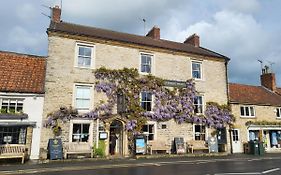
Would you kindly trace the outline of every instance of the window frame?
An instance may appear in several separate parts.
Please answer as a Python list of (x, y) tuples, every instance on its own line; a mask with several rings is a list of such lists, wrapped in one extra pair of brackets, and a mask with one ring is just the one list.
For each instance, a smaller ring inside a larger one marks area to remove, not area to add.
[[(86, 112), (92, 109), (93, 107), (93, 97), (94, 99), (93, 94), (94, 96), (93, 89), (93, 85), (91, 84), (85, 84), (75, 83), (73, 87), (73, 107), (79, 111), (77, 112)], [(90, 91), (89, 104), (89, 109), (81, 109), (77, 108), (77, 87), (88, 87)]]
[[(143, 128), (146, 124), (148, 126), (147, 129), (148, 127), (148, 132), (147, 131), (146, 133), (148, 133), (147, 137), (148, 142), (149, 141), (153, 141), (157, 140), (157, 125), (156, 127), (157, 123), (152, 121), (148, 121), (147, 123), (142, 126)], [(149, 132), (149, 127), (149, 126), (153, 126), (152, 133)], [(153, 135), (153, 139), (149, 139), (149, 135)], [(142, 127), (142, 131), (145, 135), (145, 133), (146, 132), (144, 132)]]
[(73, 132), (73, 125), (76, 124), (90, 124), (89, 128), (89, 132), (88, 141), (86, 142), (80, 142), (79, 140), (79, 143), (90, 143), (88, 144), (93, 145), (93, 121), (88, 119), (83, 119), (77, 120), (79, 119), (72, 119), (74, 120), (70, 120), (69, 133), (69, 142), (72, 143), (76, 143), (77, 141), (72, 142), (74, 141), (72, 140)]
[[(8, 102), (7, 109), (7, 113), (11, 113), (10, 112), (11, 101), (15, 101), (15, 107), (14, 105), (15, 111), (13, 112), (17, 113), (21, 113), (22, 112), (23, 114), (24, 110), (24, 100), (26, 99), (22, 98), (8, 98), (4, 97), (3, 99), (1, 96), (0, 101), (0, 111), (4, 105), (3, 104), (3, 103), (6, 99)], [(19, 104), (22, 104), (22, 110), (18, 111), (17, 110)]]
[[(74, 67), (88, 69), (94, 69), (95, 65), (96, 51), (96, 46), (94, 44), (90, 44), (81, 42), (76, 42), (75, 47), (75, 62)], [(90, 66), (79, 66), (79, 49), (80, 47), (84, 47), (91, 48), (91, 57), (90, 57), (91, 59)]]
[[(154, 65), (155, 56), (154, 54), (145, 52), (140, 52), (139, 55), (139, 73), (143, 75), (154, 74), (154, 67), (155, 63)], [(142, 55), (146, 55), (151, 56), (150, 72), (151, 73), (147, 72), (142, 72)]]
[[(203, 62), (202, 61), (192, 60), (191, 63), (191, 77), (195, 80), (203, 80)], [(199, 64), (200, 66), (200, 78), (193, 77), (193, 62), (195, 64)]]
[(204, 104), (204, 96), (202, 95), (196, 95), (196, 97), (201, 97), (202, 105), (201, 103), (202, 111), (201, 113), (196, 113), (195, 110), (196, 108), (195, 107), (196, 105), (199, 106), (198, 104), (195, 104), (195, 100), (193, 98), (194, 111), (193, 110), (194, 114), (203, 114), (204, 112), (205, 105)]
[[(202, 141), (206, 141), (206, 140), (208, 136), (207, 128), (206, 125), (200, 124), (193, 124), (193, 136), (194, 140)], [(199, 140), (195, 138), (198, 137), (196, 135), (197, 131), (196, 133), (195, 128), (196, 126), (200, 126), (200, 130), (202, 129), (203, 126), (205, 131), (204, 133), (201, 131), (199, 133), (200, 140), (199, 138)], [(205, 134), (204, 139), (204, 140), (201, 139), (203, 134), (204, 136)]]
[[(12, 142), (7, 144), (10, 144), (26, 144), (27, 134), (27, 127), (25, 126), (4, 126), (6, 127), (1, 127), (0, 130), (0, 140), (1, 138), (0, 145), (1, 144), (6, 144), (4, 141), (4, 138), (6, 136), (12, 136)], [(16, 134), (16, 140), (14, 137)], [(17, 143), (13, 142), (16, 141), (17, 141)], [(3, 140), (3, 143), (1, 143), (2, 142)], [(22, 134), (24, 135), (21, 135)]]
[(277, 119), (281, 119), (281, 107), (277, 107), (276, 110), (276, 117)]
[[(256, 116), (255, 107), (254, 106), (244, 105), (240, 105), (240, 109), (239, 107), (240, 113), (240, 117), (243, 118), (255, 118)], [(242, 110), (241, 110), (243, 107), (243, 113), (244, 113), (242, 116)], [(247, 110), (249, 115), (245, 115), (247, 114)], [(251, 108), (254, 110), (252, 111), (251, 112)], [(253, 115), (252, 114), (253, 111)]]
[[(152, 109), (149, 111), (147, 111), (147, 110), (143, 108), (146, 112), (153, 112), (153, 109), (154, 105), (153, 104), (154, 100), (154, 96), (152, 92), (146, 91), (141, 91), (140, 94), (140, 105), (142, 108), (142, 103), (144, 102), (148, 103), (146, 102), (150, 102), (151, 104), (150, 108)], [(151, 95), (151, 101), (142, 101), (142, 94), (143, 92), (148, 93), (152, 94)]]

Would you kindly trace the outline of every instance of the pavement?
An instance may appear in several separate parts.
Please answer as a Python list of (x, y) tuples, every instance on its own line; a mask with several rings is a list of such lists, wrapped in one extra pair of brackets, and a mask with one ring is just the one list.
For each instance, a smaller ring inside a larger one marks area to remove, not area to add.
[(170, 155), (161, 157), (157, 155), (155, 156), (138, 157), (138, 159), (134, 158), (105, 159), (75, 159), (59, 160), (37, 163), (32, 162), (28, 162), (22, 165), (18, 161), (17, 163), (11, 162), (0, 165), (0, 174), (28, 174), (54, 172), (59, 172), (80, 170), (95, 170), (108, 169), (121, 168), (144, 167), (149, 166), (179, 164), (193, 163), (197, 163), (218, 162), (223, 162), (235, 160), (235, 161), (264, 160), (270, 160), (272, 159), (277, 160), (281, 160), (281, 153), (269, 153), (262, 156), (249, 155), (245, 154), (240, 154), (222, 155), (218, 154), (212, 155), (196, 155), (191, 157), (190, 155)]

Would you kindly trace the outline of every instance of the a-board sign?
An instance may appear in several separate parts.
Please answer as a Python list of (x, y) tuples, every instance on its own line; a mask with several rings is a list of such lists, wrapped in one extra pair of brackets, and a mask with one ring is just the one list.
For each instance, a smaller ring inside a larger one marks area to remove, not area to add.
[(145, 136), (140, 136), (142, 135), (138, 136), (135, 138), (135, 153), (138, 154), (146, 154), (146, 141)]
[(184, 139), (181, 137), (176, 137), (175, 139), (174, 137), (175, 149), (176, 153), (178, 154), (182, 154), (186, 152), (184, 143)]
[(62, 143), (61, 139), (49, 139), (48, 147), (49, 159), (52, 160), (61, 159), (63, 158)]
[(218, 151), (218, 141), (216, 137), (209, 137), (208, 139), (208, 143), (209, 151), (213, 153), (217, 153)]

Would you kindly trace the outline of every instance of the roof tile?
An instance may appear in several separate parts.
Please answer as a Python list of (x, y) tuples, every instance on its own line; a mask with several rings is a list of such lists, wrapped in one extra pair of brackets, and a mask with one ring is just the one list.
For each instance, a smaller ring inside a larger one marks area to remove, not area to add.
[(10, 52), (0, 51), (0, 92), (7, 92), (30, 93), (44, 93), (44, 89), (45, 73), (46, 62), (45, 57), (39, 56), (29, 55)]

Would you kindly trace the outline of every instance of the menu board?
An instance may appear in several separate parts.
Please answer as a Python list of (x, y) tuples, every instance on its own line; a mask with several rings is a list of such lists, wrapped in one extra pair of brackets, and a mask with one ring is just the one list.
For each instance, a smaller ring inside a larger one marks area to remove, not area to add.
[(61, 139), (49, 139), (48, 147), (49, 157), (50, 160), (62, 159), (63, 158), (62, 143)]
[(136, 152), (136, 154), (145, 154), (146, 152), (146, 144), (145, 137), (143, 136), (137, 136), (135, 140)]
[(176, 137), (175, 139), (174, 137), (175, 146), (175, 150), (177, 154), (182, 154), (186, 152), (185, 149), (184, 143), (184, 139), (180, 137)]
[(218, 141), (216, 137), (209, 137), (208, 140), (208, 144), (210, 152), (217, 153), (218, 151)]

